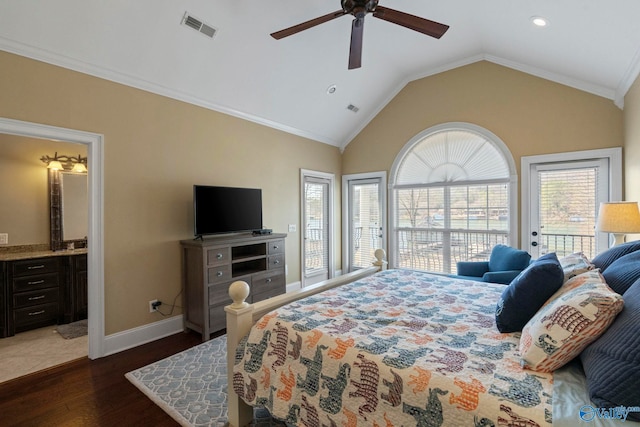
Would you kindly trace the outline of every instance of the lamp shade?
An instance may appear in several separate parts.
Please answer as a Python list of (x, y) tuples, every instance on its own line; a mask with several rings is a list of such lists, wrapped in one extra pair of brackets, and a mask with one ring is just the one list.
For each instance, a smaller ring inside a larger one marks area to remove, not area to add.
[(52, 160), (48, 165), (48, 168), (54, 170), (62, 170), (64, 169), (60, 161), (56, 160)]
[(79, 173), (86, 173), (87, 171), (87, 170), (86, 166), (82, 163), (75, 163), (72, 169), (72, 172)]
[(609, 233), (640, 233), (640, 212), (637, 202), (610, 202), (600, 204), (596, 227), (597, 231)]

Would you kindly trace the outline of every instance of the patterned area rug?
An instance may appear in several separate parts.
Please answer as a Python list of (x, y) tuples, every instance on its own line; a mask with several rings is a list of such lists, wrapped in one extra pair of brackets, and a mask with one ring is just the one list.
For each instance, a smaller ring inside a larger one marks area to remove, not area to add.
[[(227, 419), (226, 336), (221, 336), (152, 364), (125, 374), (126, 378), (179, 423), (183, 426), (225, 426)], [(257, 409), (254, 412), (254, 425), (262, 427), (282, 425), (276, 421), (272, 422), (268, 411)]]

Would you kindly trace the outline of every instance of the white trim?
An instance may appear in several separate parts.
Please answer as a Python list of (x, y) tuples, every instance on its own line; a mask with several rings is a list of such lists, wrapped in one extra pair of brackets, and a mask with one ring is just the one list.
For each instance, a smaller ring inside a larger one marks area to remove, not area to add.
[(530, 169), (533, 164), (544, 163), (554, 163), (598, 159), (609, 159), (609, 197), (611, 201), (622, 201), (622, 147), (610, 148), (548, 154), (529, 156), (523, 156), (521, 159), (521, 210), (522, 214), (521, 221), (523, 225), (521, 229), (521, 242), (525, 242), (529, 241), (530, 223), (531, 220), (529, 202), (531, 195), (530, 187), (531, 183)]
[(628, 68), (620, 82), (616, 90), (615, 95), (614, 101), (617, 106), (622, 109), (624, 108), (624, 99), (626, 94), (638, 77), (640, 73), (640, 49), (638, 49), (635, 54)]
[(104, 356), (104, 347), (105, 343), (104, 332), (104, 237), (103, 219), (104, 215), (103, 201), (104, 183), (104, 136), (99, 134), (4, 118), (0, 118), (0, 133), (10, 134), (20, 136), (53, 140), (84, 144), (88, 146), (89, 225), (88, 236), (88, 292), (89, 358), (93, 359)]
[(301, 286), (304, 287), (306, 285), (304, 280), (305, 268), (304, 264), (305, 260), (304, 253), (304, 240), (306, 232), (306, 225), (304, 222), (304, 203), (305, 199), (304, 194), (304, 185), (305, 177), (324, 179), (329, 180), (328, 208), (329, 218), (329, 227), (328, 234), (329, 238), (328, 251), (328, 279), (333, 278), (335, 273), (335, 239), (334, 235), (335, 225), (334, 205), (335, 190), (335, 174), (331, 173), (310, 170), (304, 169), (300, 169), (300, 225), (300, 243), (301, 263), (300, 267), (301, 275)]
[(301, 281), (295, 281), (297, 282), (293, 282), (286, 285), (286, 293), (291, 292), (299, 290), (302, 288), (301, 283)]
[(351, 181), (371, 179), (379, 179), (381, 183), (380, 191), (381, 195), (380, 206), (381, 204), (380, 221), (380, 225), (382, 228), (382, 247), (388, 254), (387, 245), (387, 213), (388, 209), (387, 202), (387, 171), (372, 172), (342, 175), (342, 231), (342, 269), (346, 271), (350, 271), (350, 265), (351, 261), (349, 255), (351, 244), (350, 239), (351, 231), (349, 226), (350, 222), (349, 214), (350, 208), (348, 186)]
[(106, 336), (105, 339), (105, 352), (104, 356), (106, 356), (127, 350), (156, 340), (182, 332), (184, 332), (184, 322), (183, 315), (179, 315), (141, 326)]

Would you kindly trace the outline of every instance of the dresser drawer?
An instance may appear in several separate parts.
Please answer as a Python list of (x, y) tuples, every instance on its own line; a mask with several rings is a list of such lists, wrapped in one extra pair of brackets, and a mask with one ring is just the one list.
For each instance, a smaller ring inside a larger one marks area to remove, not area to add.
[(228, 291), (230, 284), (234, 282), (230, 280), (230, 282), (215, 284), (208, 286), (208, 305), (211, 306), (222, 303), (225, 305), (231, 304), (232, 301), (229, 295)]
[(269, 270), (274, 269), (284, 268), (284, 261), (285, 257), (283, 252), (283, 254), (269, 256), (268, 259), (268, 268)]
[(14, 303), (14, 308), (17, 309), (37, 305), (53, 303), (58, 303), (58, 288), (49, 288), (36, 291), (26, 292), (15, 294), (13, 295)]
[(30, 276), (14, 278), (13, 281), (13, 292), (21, 292), (54, 287), (58, 287), (58, 273), (52, 273), (50, 274), (42, 274)]
[(226, 313), (224, 309), (224, 306), (229, 304), (222, 304), (209, 308), (209, 324), (210, 332), (213, 333), (221, 330), (226, 328)]
[(215, 248), (207, 250), (207, 265), (212, 266), (224, 264), (229, 263), (231, 256), (231, 251), (229, 247), (225, 247), (221, 248)]
[(252, 302), (257, 302), (285, 292), (286, 288), (284, 270), (283, 268), (276, 270), (271, 270), (265, 273), (256, 274), (252, 277), (251, 288)]
[(267, 243), (268, 249), (268, 255), (283, 254), (285, 250), (285, 246), (284, 239), (280, 239), (282, 240), (278, 240), (272, 241)]
[(12, 272), (14, 277), (48, 273), (54, 273), (58, 271), (58, 259), (54, 256), (49, 258), (42, 258), (13, 261), (12, 264)]
[(231, 265), (220, 265), (222, 266), (211, 267), (207, 269), (207, 283), (209, 284), (220, 283), (231, 279)]
[(17, 329), (24, 325), (52, 321), (56, 321), (58, 316), (58, 303), (53, 303), (51, 304), (44, 304), (31, 307), (14, 310), (14, 317), (16, 328)]

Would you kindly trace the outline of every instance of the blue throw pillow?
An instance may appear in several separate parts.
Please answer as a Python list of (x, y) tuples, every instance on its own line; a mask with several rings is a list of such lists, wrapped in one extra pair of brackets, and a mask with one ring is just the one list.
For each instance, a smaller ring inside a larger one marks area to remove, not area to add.
[(619, 294), (624, 294), (636, 280), (640, 278), (640, 251), (636, 251), (623, 256), (619, 258), (608, 266), (606, 270), (602, 274), (610, 288)]
[(628, 242), (614, 246), (594, 257), (591, 262), (595, 267), (600, 269), (603, 273), (608, 267), (611, 264), (619, 258), (627, 254), (640, 250), (640, 240)]
[(496, 324), (500, 332), (504, 333), (521, 331), (526, 324), (552, 295), (562, 286), (564, 279), (564, 272), (555, 253), (548, 253), (536, 260), (516, 277), (503, 292), (496, 308)]
[[(640, 406), (640, 331), (638, 327), (640, 323), (640, 278), (631, 286), (623, 296), (624, 302), (624, 308), (604, 334), (585, 349), (580, 355), (586, 378), (589, 395), (595, 406), (603, 408), (622, 406)], [(640, 422), (640, 413), (630, 412), (627, 418)]]

